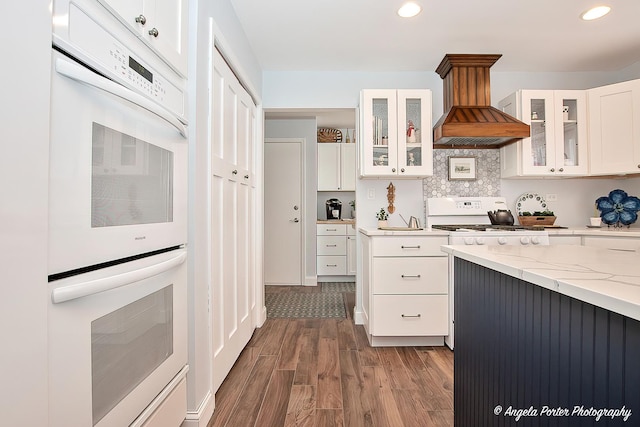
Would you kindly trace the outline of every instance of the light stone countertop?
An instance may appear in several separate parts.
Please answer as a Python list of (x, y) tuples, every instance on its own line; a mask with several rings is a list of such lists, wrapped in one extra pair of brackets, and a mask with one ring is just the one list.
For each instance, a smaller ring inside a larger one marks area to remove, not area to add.
[(604, 226), (600, 228), (590, 228), (586, 227), (573, 227), (566, 229), (559, 229), (547, 228), (546, 230), (550, 236), (557, 235), (568, 235), (591, 236), (622, 237), (640, 237), (640, 228), (636, 227), (616, 229), (612, 227)]
[(595, 247), (572, 245), (534, 246), (481, 246), (447, 245), (442, 247), (444, 252), (500, 272), (631, 318), (640, 320), (640, 252), (614, 250)]
[(361, 227), (357, 230), (361, 233), (368, 236), (395, 236), (393, 235), (402, 236), (448, 236), (450, 232), (442, 230), (423, 229), (419, 230), (384, 230), (371, 227)]
[(322, 220), (318, 219), (316, 224), (355, 224), (355, 219), (351, 219), (333, 220)]

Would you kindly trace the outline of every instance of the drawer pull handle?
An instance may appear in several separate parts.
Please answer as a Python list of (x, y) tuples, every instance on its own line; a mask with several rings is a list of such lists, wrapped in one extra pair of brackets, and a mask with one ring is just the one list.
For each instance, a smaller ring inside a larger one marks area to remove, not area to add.
[(328, 264), (325, 266), (330, 267), (337, 267), (337, 265), (335, 264)]
[(326, 229), (326, 231), (337, 231), (337, 229)]
[(401, 248), (404, 249), (420, 249), (421, 246), (420, 245), (414, 246), (406, 246), (402, 245)]
[(327, 244), (326, 247), (337, 247), (337, 245), (335, 244)]
[(421, 316), (421, 314), (413, 315), (408, 315), (402, 314), (401, 317), (404, 318), (420, 318)]
[(408, 275), (402, 274), (401, 277), (404, 278), (420, 278), (421, 276), (420, 274), (416, 275)]

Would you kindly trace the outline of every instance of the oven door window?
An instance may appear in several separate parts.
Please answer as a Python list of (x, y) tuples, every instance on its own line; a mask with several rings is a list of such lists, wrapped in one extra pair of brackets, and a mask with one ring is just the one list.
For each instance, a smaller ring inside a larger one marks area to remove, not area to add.
[(101, 419), (159, 366), (173, 354), (173, 285), (170, 285), (91, 322), (91, 356), (93, 425), (97, 424)]
[(173, 222), (173, 153), (167, 150), (94, 122), (92, 129), (92, 171), (91, 224), (93, 228), (141, 224)]

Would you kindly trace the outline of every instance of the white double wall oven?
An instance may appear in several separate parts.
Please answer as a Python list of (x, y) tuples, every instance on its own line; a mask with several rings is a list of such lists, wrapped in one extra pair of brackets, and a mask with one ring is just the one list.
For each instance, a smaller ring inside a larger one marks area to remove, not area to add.
[(50, 426), (66, 426), (179, 425), (186, 412), (187, 330), (187, 274), (186, 270), (188, 149), (185, 113), (185, 80), (96, 1), (54, 1), (51, 119), (49, 215), (49, 286), (51, 301), (49, 308), (49, 370)]

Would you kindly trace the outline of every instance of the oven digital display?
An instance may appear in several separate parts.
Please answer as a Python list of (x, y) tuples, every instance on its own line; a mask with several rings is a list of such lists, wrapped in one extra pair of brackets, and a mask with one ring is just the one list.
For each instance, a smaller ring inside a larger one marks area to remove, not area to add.
[(130, 56), (129, 57), (129, 67), (139, 74), (151, 83), (153, 83), (153, 74), (143, 66)]

